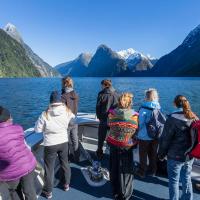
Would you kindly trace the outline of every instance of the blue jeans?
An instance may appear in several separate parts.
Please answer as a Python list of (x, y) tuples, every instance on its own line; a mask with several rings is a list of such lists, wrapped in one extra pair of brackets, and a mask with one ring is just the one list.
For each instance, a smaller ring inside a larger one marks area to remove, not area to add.
[(168, 173), (169, 183), (169, 192), (170, 200), (179, 200), (179, 178), (182, 184), (182, 200), (193, 200), (193, 192), (191, 178), (192, 165), (194, 160), (193, 159), (189, 161), (185, 162), (182, 162), (168, 159), (167, 164)]

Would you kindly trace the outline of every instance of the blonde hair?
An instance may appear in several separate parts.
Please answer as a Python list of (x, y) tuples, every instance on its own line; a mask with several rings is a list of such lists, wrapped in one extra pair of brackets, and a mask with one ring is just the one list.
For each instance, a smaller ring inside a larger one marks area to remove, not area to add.
[(188, 119), (197, 119), (197, 116), (192, 112), (189, 101), (187, 100), (185, 96), (181, 95), (177, 95), (174, 100), (174, 105), (175, 103), (176, 107), (181, 108), (183, 108), (183, 112), (185, 117)]
[(145, 100), (148, 101), (159, 101), (159, 96), (157, 90), (154, 88), (149, 88), (149, 89), (145, 91)]
[(128, 93), (123, 93), (119, 98), (119, 103), (118, 104), (119, 108), (126, 109), (130, 109), (132, 105), (133, 94), (131, 93), (130, 93), (126, 92)]
[(73, 88), (73, 81), (71, 77), (68, 76), (62, 79), (62, 84), (63, 88), (66, 87), (71, 88), (69, 87)]

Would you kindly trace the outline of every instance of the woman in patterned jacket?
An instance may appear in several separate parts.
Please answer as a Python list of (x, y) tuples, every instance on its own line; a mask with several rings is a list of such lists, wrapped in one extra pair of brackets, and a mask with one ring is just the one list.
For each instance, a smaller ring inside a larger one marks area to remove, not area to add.
[(131, 108), (133, 95), (130, 93), (125, 93), (120, 96), (117, 109), (110, 110), (109, 119), (110, 132), (106, 140), (110, 147), (110, 177), (112, 186), (113, 194), (115, 200), (127, 200), (131, 197), (133, 189), (132, 183), (133, 181), (133, 147), (135, 143), (134, 137), (138, 126), (138, 114)]

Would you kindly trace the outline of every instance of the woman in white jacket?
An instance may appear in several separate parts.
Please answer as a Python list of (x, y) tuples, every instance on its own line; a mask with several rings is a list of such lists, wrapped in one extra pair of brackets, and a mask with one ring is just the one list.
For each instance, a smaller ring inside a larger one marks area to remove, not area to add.
[(54, 169), (55, 161), (58, 154), (60, 162), (62, 168), (64, 172), (65, 184), (63, 185), (63, 189), (68, 192), (70, 182), (71, 172), (70, 167), (68, 161), (68, 135), (67, 131), (69, 123), (73, 123), (73, 119), (75, 118), (74, 114), (61, 102), (61, 97), (57, 91), (52, 91), (50, 98), (50, 104), (47, 110), (43, 112), (36, 123), (35, 128), (35, 132), (43, 132), (44, 141), (44, 168), (45, 172), (44, 179), (45, 183), (43, 191), (44, 195), (49, 199), (52, 198), (52, 194), (54, 175)]

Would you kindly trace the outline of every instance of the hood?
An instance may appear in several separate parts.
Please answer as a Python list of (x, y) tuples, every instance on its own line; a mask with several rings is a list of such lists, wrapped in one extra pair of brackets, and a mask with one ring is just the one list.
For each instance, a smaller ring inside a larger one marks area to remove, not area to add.
[(149, 102), (144, 102), (142, 105), (142, 106), (150, 108), (154, 108), (161, 109), (160, 105), (158, 101), (147, 101)]
[(12, 120), (5, 122), (1, 122), (0, 124), (0, 128), (3, 128), (9, 126), (13, 124)]
[(72, 89), (74, 88), (69, 87), (65, 87), (65, 93), (69, 93), (74, 90)]
[(114, 110), (113, 109), (113, 113), (116, 117), (124, 120), (125, 119), (126, 120), (127, 118), (127, 120), (131, 118), (133, 115), (138, 114), (138, 113), (131, 109), (122, 109), (118, 108)]
[(180, 108), (176, 110), (173, 110), (175, 111), (171, 113), (171, 117), (175, 118), (179, 120), (187, 122), (191, 122), (192, 120), (191, 119), (187, 119), (184, 115), (183, 110), (184, 109)]
[(114, 91), (116, 90), (112, 87), (108, 88), (105, 88), (102, 90), (103, 92), (108, 94), (116, 92)]
[(49, 114), (52, 116), (58, 116), (62, 115), (66, 113), (66, 106), (62, 105), (64, 104), (59, 104), (61, 105), (51, 106), (49, 108)]

